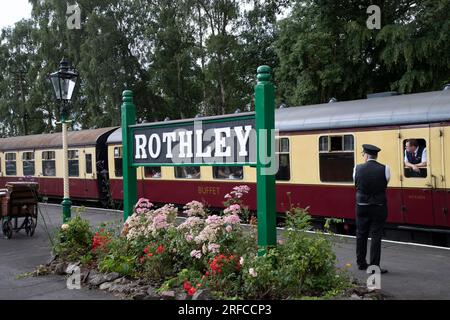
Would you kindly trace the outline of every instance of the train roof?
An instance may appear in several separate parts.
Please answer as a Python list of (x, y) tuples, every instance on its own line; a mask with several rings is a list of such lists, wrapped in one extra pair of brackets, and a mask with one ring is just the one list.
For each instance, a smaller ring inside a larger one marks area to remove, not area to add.
[[(293, 107), (275, 110), (275, 127), (282, 132), (324, 130), (367, 127), (397, 125), (406, 125), (422, 123), (442, 122), (450, 120), (450, 90), (437, 91), (384, 97), (383, 96), (366, 99)], [(119, 144), (123, 141), (120, 127), (110, 135), (107, 141), (108, 144)], [(236, 115), (219, 116), (199, 118), (203, 120), (221, 117), (231, 117)], [(189, 121), (188, 118), (182, 121)]]
[[(25, 150), (43, 149), (58, 148), (62, 148), (62, 134), (60, 133), (43, 134), (13, 137), (0, 139), (0, 151)], [(103, 136), (117, 129), (117, 127), (109, 127), (107, 128), (103, 128), (68, 132), (68, 143), (69, 147), (95, 146), (100, 138), (105, 137)]]

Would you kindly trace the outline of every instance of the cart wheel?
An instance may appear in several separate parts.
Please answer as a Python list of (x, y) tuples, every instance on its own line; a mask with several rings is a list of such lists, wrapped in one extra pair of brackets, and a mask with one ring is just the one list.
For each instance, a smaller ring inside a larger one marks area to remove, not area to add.
[(11, 239), (13, 231), (13, 227), (11, 222), (10, 220), (6, 220), (3, 222), (2, 229), (4, 235), (7, 239)]
[(25, 230), (28, 236), (32, 237), (34, 234), (36, 226), (36, 222), (35, 221), (32, 217), (28, 217), (27, 219), (27, 223), (25, 227)]

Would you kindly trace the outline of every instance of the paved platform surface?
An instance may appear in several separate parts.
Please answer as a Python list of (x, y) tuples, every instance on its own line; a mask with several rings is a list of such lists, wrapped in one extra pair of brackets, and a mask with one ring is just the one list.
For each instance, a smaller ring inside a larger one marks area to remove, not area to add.
[[(68, 300), (91, 299), (118, 299), (114, 295), (97, 290), (67, 290), (65, 278), (60, 276), (28, 277), (19, 279), (16, 277), (33, 270), (36, 266), (46, 263), (50, 257), (50, 239), (48, 234), (52, 234), (57, 227), (61, 225), (61, 207), (54, 205), (40, 205), (40, 214), (35, 236), (31, 238), (27, 237), (23, 231), (13, 235), (12, 240), (0, 239), (0, 299), (49, 299)], [(382, 267), (388, 269), (390, 273), (382, 275), (381, 280), (382, 292), (392, 299), (450, 299), (450, 250), (446, 248), (439, 248), (427, 247), (384, 241), (382, 251)], [(364, 284), (369, 276), (363, 271), (357, 270), (355, 262), (355, 240), (351, 238), (345, 238), (339, 236), (334, 237), (335, 249), (339, 267), (346, 269)], [(120, 221), (122, 214), (118, 212), (109, 212), (101, 209), (89, 208), (82, 215), (94, 224), (104, 221)], [(48, 228), (44, 226), (43, 220), (47, 222)], [(347, 264), (353, 265), (348, 269)]]

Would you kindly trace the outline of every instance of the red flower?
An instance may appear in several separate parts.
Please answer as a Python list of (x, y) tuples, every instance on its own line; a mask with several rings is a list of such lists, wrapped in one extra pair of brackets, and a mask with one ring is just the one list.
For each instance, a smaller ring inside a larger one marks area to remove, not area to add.
[(156, 250), (157, 255), (158, 254), (162, 254), (165, 250), (164, 246), (163, 245), (159, 245)]
[(153, 253), (148, 253), (147, 255), (148, 257), (152, 257), (153, 255)]
[(150, 248), (146, 247), (143, 252), (146, 254), (148, 254), (149, 250), (149, 249)]
[(183, 289), (188, 292), (191, 287), (190, 282), (186, 280), (183, 285)]
[(188, 293), (187, 291), (188, 295), (193, 296), (197, 290), (196, 291), (195, 287), (191, 287), (188, 291)]

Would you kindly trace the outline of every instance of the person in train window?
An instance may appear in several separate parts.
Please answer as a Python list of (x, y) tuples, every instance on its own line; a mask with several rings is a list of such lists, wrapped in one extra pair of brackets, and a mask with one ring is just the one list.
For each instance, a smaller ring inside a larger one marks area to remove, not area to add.
[[(388, 215), (386, 191), (388, 183), (390, 179), (390, 167), (377, 162), (378, 152), (382, 150), (373, 145), (363, 144), (363, 154), (365, 163), (357, 165), (354, 169), (353, 177), (355, 182), (356, 190), (356, 236), (357, 240), (356, 247), (357, 262), (359, 270), (366, 270), (369, 266), (366, 261), (367, 247), (367, 243), (370, 230), (371, 232), (370, 265), (380, 266), (381, 252), (381, 240), (384, 225)], [(385, 273), (388, 271), (382, 268), (380, 273)]]
[(45, 165), (44, 172), (44, 176), (55, 176), (55, 169), (52, 165), (51, 163), (47, 162)]
[(405, 169), (409, 167), (409, 171), (413, 170), (404, 175), (408, 177), (426, 177), (426, 170), (420, 170), (422, 169), (426, 169), (427, 165), (427, 150), (425, 146), (420, 146), (416, 139), (409, 139), (406, 140), (404, 160), (405, 165)]
[(242, 167), (235, 167), (223, 166), (217, 168), (217, 173), (216, 178), (219, 179), (228, 179), (233, 180), (238, 179), (242, 179)]

